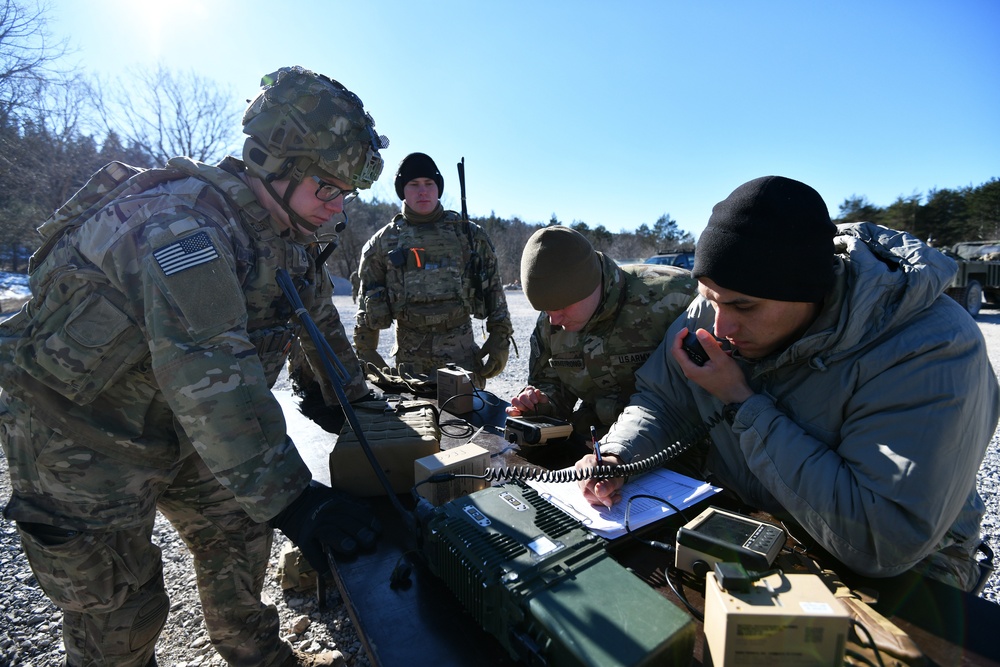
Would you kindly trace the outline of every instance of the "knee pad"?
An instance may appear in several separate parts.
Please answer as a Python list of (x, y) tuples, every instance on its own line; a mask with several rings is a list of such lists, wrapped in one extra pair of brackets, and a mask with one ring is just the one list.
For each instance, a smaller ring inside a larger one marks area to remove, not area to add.
[[(130, 595), (122, 606), (98, 619), (96, 624), (90, 626), (88, 642), (98, 646), (109, 664), (156, 666), (154, 654), (155, 644), (164, 625), (169, 611), (169, 599), (162, 587), (161, 580), (157, 576), (136, 592)], [(139, 662), (143, 655), (148, 657), (145, 662)]]
[[(152, 647), (155, 643), (166, 620), (169, 610), (169, 598), (162, 588), (141, 591), (130, 603), (126, 608), (119, 611), (119, 613), (132, 613), (128, 623), (128, 646), (131, 653), (140, 652), (147, 647)], [(155, 666), (155, 657), (150, 662)]]
[(115, 611), (97, 615), (68, 611), (64, 616), (64, 642), (66, 649), (65, 667), (86, 664), (95, 664), (93, 656), (99, 656), (107, 664), (149, 667), (158, 667), (154, 653), (156, 642), (167, 617), (169, 606), (168, 597), (161, 587), (147, 584), (145, 588), (128, 597), (124, 605)]

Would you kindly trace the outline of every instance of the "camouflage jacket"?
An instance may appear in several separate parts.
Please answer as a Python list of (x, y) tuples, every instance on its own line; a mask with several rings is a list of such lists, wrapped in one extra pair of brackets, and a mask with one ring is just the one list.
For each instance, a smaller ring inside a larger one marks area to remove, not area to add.
[[(317, 247), (311, 240), (282, 234), (241, 178), (243, 164), (230, 157), (217, 167), (175, 157), (165, 169), (142, 172), (140, 181), (63, 229), (39, 228), (51, 237), (33, 259), (30, 278), (33, 298), (20, 313), (4, 323), (0, 348), (0, 386), (36, 406), (35, 413), (54, 428), (116, 458), (139, 465), (168, 467), (193, 448), (254, 519), (267, 521), (296, 497), (311, 477), (286, 432), (281, 407), (270, 391), (298, 328), (291, 322), (292, 310), (274, 278), (279, 267), (288, 270), (312, 316), (351, 375), (344, 389), (351, 400), (367, 391), (360, 368), (332, 302), (332, 284), (325, 270), (316, 268)], [(318, 359), (313, 341), (302, 337), (306, 354)], [(17, 497), (7, 511), (17, 515)]]
[[(529, 383), (545, 393), (551, 406), (540, 411), (572, 422), (577, 433), (589, 438), (590, 425), (595, 426), (599, 435), (603, 435), (625, 407), (635, 389), (635, 373), (661, 342), (668, 327), (686, 308), (696, 294), (697, 283), (685, 269), (656, 265), (637, 265), (622, 269), (610, 258), (600, 253), (603, 264), (603, 294), (597, 310), (581, 331), (571, 332), (551, 325), (546, 314), (541, 312), (531, 337)], [(574, 410), (578, 400), (582, 403)]]
[(455, 211), (445, 211), (442, 217), (432, 222), (413, 224), (400, 214), (372, 236), (363, 248), (360, 268), (361, 286), (357, 320), (359, 326), (377, 330), (389, 327), (394, 319), (402, 326), (430, 332), (444, 332), (468, 322), (471, 316), (486, 320), (488, 331), (507, 337), (513, 332), (494, 248), (487, 234), (475, 223), (463, 221)]

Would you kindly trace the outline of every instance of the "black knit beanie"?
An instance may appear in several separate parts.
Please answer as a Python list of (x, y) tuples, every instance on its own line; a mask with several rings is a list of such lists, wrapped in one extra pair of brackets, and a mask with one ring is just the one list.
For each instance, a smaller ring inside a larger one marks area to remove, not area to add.
[(522, 254), (520, 269), (522, 288), (529, 302), (536, 311), (556, 311), (578, 302), (591, 295), (600, 283), (602, 275), (602, 262), (586, 237), (574, 230), (563, 226), (549, 226), (536, 231), (528, 240)]
[(439, 199), (443, 194), (444, 183), (443, 178), (432, 158), (423, 153), (416, 152), (408, 155), (400, 162), (394, 181), (395, 190), (400, 200), (404, 200), (404, 187), (410, 181), (417, 178), (430, 178), (435, 182), (438, 188)]
[(697, 243), (692, 273), (695, 278), (707, 277), (721, 287), (754, 297), (779, 301), (802, 302), (821, 302), (834, 283), (834, 237), (836, 229), (829, 216), (827, 207), (819, 193), (804, 183), (778, 176), (767, 176), (744, 183), (715, 206), (708, 222)]

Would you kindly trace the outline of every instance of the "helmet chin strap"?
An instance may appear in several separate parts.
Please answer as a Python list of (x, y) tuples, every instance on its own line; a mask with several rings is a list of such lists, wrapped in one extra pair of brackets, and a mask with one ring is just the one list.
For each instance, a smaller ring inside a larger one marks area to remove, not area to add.
[(294, 191), (302, 182), (295, 172), (289, 180), (289, 184), (285, 191), (284, 197), (278, 194), (268, 179), (260, 179), (265, 189), (269, 194), (288, 216), (290, 221), (295, 225), (305, 230), (310, 234), (315, 234), (320, 226), (306, 220), (294, 211), (290, 205), (290, 199)]

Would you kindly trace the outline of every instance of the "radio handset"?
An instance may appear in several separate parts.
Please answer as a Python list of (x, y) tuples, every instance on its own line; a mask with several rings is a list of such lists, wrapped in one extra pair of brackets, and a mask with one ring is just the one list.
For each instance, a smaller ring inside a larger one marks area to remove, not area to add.
[[(694, 331), (689, 330), (682, 342), (682, 349), (685, 351), (692, 362), (699, 366), (703, 366), (710, 359), (697, 337)], [(715, 338), (725, 352), (732, 348), (731, 347), (728, 340)]]
[(702, 366), (709, 360), (708, 356), (696, 335), (694, 331), (689, 331), (682, 342), (682, 348), (687, 354), (691, 361), (698, 366)]

